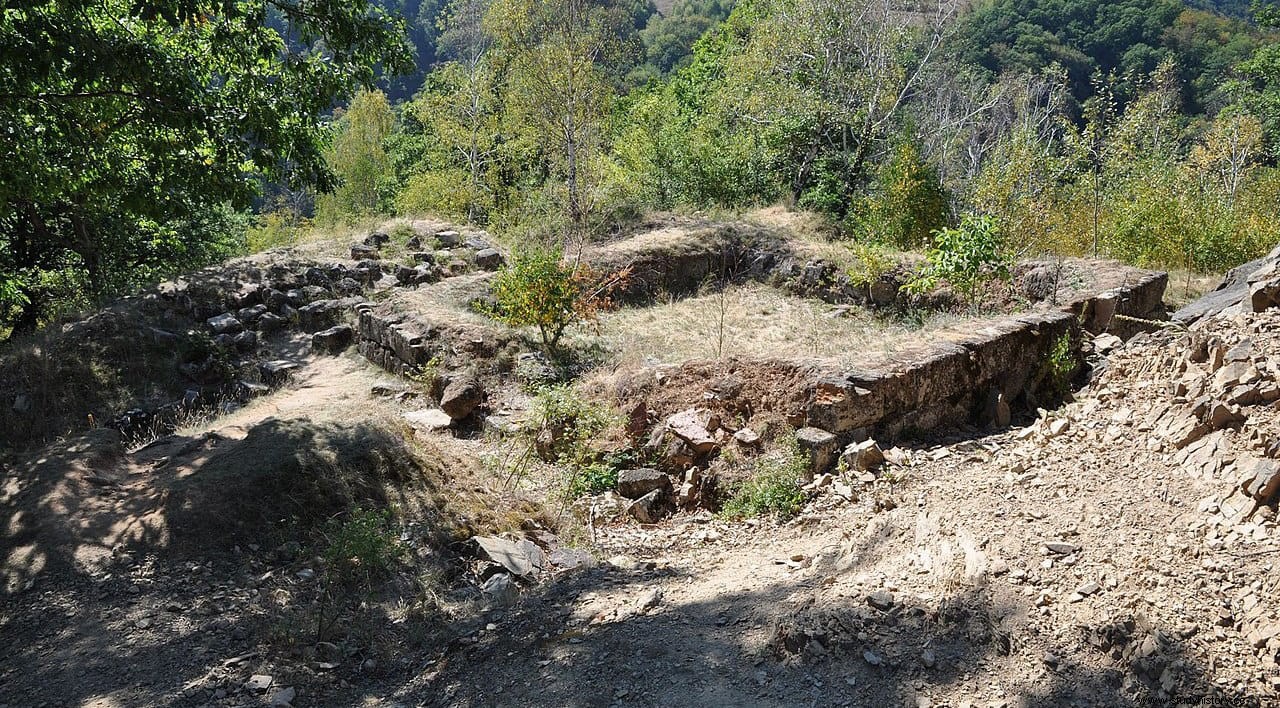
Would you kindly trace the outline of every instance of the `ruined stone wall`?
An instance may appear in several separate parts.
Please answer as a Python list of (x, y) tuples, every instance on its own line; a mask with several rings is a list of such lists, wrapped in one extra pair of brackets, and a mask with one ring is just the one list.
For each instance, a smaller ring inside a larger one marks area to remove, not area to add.
[[(451, 372), (466, 370), (481, 375), (499, 372), (512, 363), (519, 354), (518, 335), (503, 329), (456, 323), (439, 324), (422, 315), (402, 310), (403, 305), (383, 304), (363, 306), (357, 310), (356, 337), (358, 351), (367, 359), (382, 368), (400, 375), (412, 374), (434, 362), (440, 376), (448, 379)], [(497, 361), (505, 355), (509, 362)]]
[[(847, 441), (862, 431), (889, 437), (908, 431), (970, 423), (985, 424), (1043, 403), (1046, 396), (1046, 363), (1054, 346), (1066, 336), (1076, 357), (1084, 334), (1110, 332), (1124, 339), (1150, 326), (1143, 320), (1164, 319), (1163, 297), (1168, 275), (1105, 262), (1075, 261), (1072, 266), (1090, 273), (1092, 292), (1068, 292), (1048, 298), (1025, 314), (936, 331), (930, 344), (898, 354), (871, 368), (853, 371), (814, 371), (806, 390), (793, 388), (797, 400), (806, 400), (802, 410), (785, 413), (793, 422), (827, 430)], [(588, 253), (587, 261), (600, 268), (632, 267), (632, 279), (617, 299), (626, 303), (646, 303), (664, 294), (689, 294), (724, 272), (737, 279), (777, 282), (838, 294), (838, 268), (817, 260), (804, 260), (755, 227), (718, 227), (677, 238), (645, 237)], [(359, 307), (357, 329), (359, 352), (382, 368), (401, 374), (412, 372), (438, 356), (447, 357), (446, 371), (458, 366), (494, 368), (484, 360), (505, 349), (515, 353), (515, 337), (499, 329), (434, 323), (412, 312), (411, 303)], [(643, 383), (634, 396), (647, 402), (655, 415), (670, 415), (686, 405), (699, 403), (695, 397), (679, 404)], [(716, 362), (695, 362), (676, 369), (689, 369), (688, 380), (710, 381), (705, 370)], [(1037, 273), (1062, 265), (1034, 264), (1022, 270), (1030, 289)], [(774, 408), (768, 400), (747, 402), (756, 411)]]
[(415, 323), (409, 322), (406, 314), (368, 306), (357, 309), (357, 349), (365, 358), (382, 368), (400, 375), (411, 373), (431, 360), (434, 350), (426, 338), (431, 333)]
[[(773, 411), (786, 417), (794, 426), (808, 426), (832, 433), (844, 444), (865, 434), (884, 440), (912, 432), (959, 425), (1005, 424), (1009, 416), (1050, 403), (1055, 385), (1047, 365), (1055, 346), (1066, 336), (1070, 347), (1069, 365), (1077, 364), (1086, 332), (1112, 331), (1128, 337), (1146, 325), (1115, 317), (1156, 318), (1163, 315), (1162, 298), (1167, 278), (1165, 274), (1125, 269), (1118, 286), (1062, 304), (1017, 316), (968, 323), (934, 332), (928, 344), (897, 354), (876, 365), (846, 371), (801, 367), (792, 375), (773, 374), (778, 386), (747, 385), (739, 396), (727, 396), (715, 387), (723, 379), (748, 379), (743, 370), (753, 366), (752, 361), (692, 362), (656, 377), (652, 371), (637, 372), (621, 386), (620, 402), (629, 408), (643, 404), (654, 418), (662, 419), (691, 406), (703, 407), (729, 421), (739, 411)], [(778, 373), (780, 362), (755, 362), (755, 366)], [(804, 368), (803, 380), (794, 380)]]
[(592, 249), (584, 254), (585, 261), (596, 269), (607, 272), (628, 269), (629, 276), (621, 288), (612, 294), (614, 301), (627, 305), (649, 304), (663, 297), (694, 294), (707, 285), (721, 281), (766, 280), (775, 269), (790, 256), (790, 251), (783, 239), (761, 228), (744, 224), (717, 224), (674, 234), (659, 231), (622, 242)]
[(890, 438), (908, 430), (924, 430), (959, 424), (988, 424), (1000, 417), (1003, 405), (1012, 411), (1034, 408), (1051, 393), (1047, 362), (1056, 343), (1064, 336), (1070, 338), (1072, 355), (1078, 354), (1083, 330), (1097, 335), (1105, 331), (1125, 339), (1148, 327), (1138, 320), (1162, 319), (1167, 274), (1127, 269), (1122, 284), (1096, 294), (1080, 296), (1058, 309), (1030, 313), (985, 324), (975, 330), (943, 330), (929, 346), (896, 356), (884, 366), (825, 377), (812, 386), (806, 416), (807, 424), (846, 437), (862, 429)]
[(811, 387), (805, 423), (843, 437), (852, 437), (860, 430), (891, 438), (906, 430), (926, 430), (948, 425), (993, 422), (1001, 403), (1014, 409), (1032, 404), (1043, 391), (1046, 375), (1045, 363), (1053, 347), (1065, 336), (1077, 350), (1081, 333), (1076, 318), (1066, 312), (1047, 312), (1006, 319), (987, 325), (967, 336), (938, 342), (925, 349), (902, 354), (879, 368), (823, 377)]

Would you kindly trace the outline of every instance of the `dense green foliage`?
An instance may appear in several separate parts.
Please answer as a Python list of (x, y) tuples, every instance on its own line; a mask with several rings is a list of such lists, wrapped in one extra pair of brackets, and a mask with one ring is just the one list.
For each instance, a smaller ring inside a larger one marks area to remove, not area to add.
[[(110, 293), (155, 276), (199, 264), (226, 253), (233, 245), (233, 221), (223, 206), (247, 207), (260, 179), (328, 187), (334, 182), (322, 151), (326, 133), (324, 114), (362, 82), (372, 81), (377, 64), (394, 69), (407, 63), (396, 22), (361, 0), (301, 5), (288, 0), (213, 2), (202, 0), (77, 0), (70, 2), (22, 0), (0, 10), (0, 159), (0, 319), (22, 329), (34, 328), (57, 304), (89, 294)], [(286, 34), (298, 48), (286, 48)]]
[(1180, 0), (1076, 0), (1049, 3), (1042, 0), (989, 0), (976, 5), (959, 26), (954, 46), (960, 60), (996, 74), (1008, 72), (1034, 72), (1056, 63), (1066, 68), (1074, 94), (1082, 100), (1090, 94), (1093, 77), (1099, 74), (1131, 79), (1150, 73), (1164, 59), (1176, 57), (1186, 76), (1201, 82), (1191, 98), (1198, 106), (1207, 104), (1233, 64), (1247, 57), (1257, 45), (1256, 36), (1240, 20), (1229, 20), (1209, 12), (1189, 10)]
[[(1010, 256), (1098, 254), (1147, 265), (1218, 271), (1260, 253), (1280, 238), (1280, 52), (1272, 4), (1169, 0), (988, 0), (934, 3), (915, 13), (896, 12), (873, 0), (678, 0), (664, 16), (650, 0), (391, 0), (299, 6), (283, 0), (46, 3), (27, 1), (5, 8), (0, 31), (0, 126), (6, 133), (0, 179), (0, 327), (34, 328), (59, 306), (114, 292), (242, 249), (288, 243), (310, 216), (327, 223), (384, 213), (430, 213), (485, 225), (513, 244), (570, 253), (652, 208), (748, 207), (780, 201), (824, 214), (839, 234), (855, 242), (872, 274), (879, 246), (937, 251), (965, 212), (987, 218)], [(376, 81), (385, 91), (355, 92)]]

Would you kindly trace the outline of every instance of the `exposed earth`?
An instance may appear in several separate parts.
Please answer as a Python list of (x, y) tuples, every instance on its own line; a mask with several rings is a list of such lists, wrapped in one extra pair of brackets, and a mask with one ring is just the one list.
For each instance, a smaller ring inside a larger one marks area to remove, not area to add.
[[(1240, 294), (1188, 324), (1116, 322), (1130, 339), (1079, 328), (1094, 312), (1060, 318), (1057, 300), (997, 316), (1068, 323), (1086, 363), (1065, 403), (1053, 406), (1043, 392), (1004, 390), (991, 418), (964, 393), (951, 407), (974, 415), (913, 430), (893, 422), (838, 434), (838, 450), (869, 433), (886, 460), (866, 466), (817, 462), (798, 517), (729, 520), (695, 497), (642, 524), (632, 501), (610, 491), (564, 503), (558, 466), (535, 461), (516, 472), (511, 461), (529, 451), (517, 428), (530, 406), (531, 392), (516, 379), (529, 343), (456, 305), (484, 288), (483, 249), (459, 245), (450, 261), (409, 289), (383, 267), (332, 320), (268, 332), (228, 362), (246, 396), (201, 407), (162, 429), (83, 424), (89, 405), (45, 409), (29, 390), (25, 414), (63, 425), (50, 440), (12, 446), (3, 459), (0, 624), (0, 706), (526, 706), (1280, 706), (1280, 630), (1274, 497), (1280, 489), (1280, 316), (1263, 287), (1246, 286), (1261, 311), (1239, 306)], [(700, 474), (734, 476), (733, 460), (749, 460), (771, 442), (770, 430), (814, 420), (781, 407), (814, 405), (811, 371), (825, 376), (831, 358), (799, 349), (768, 366), (746, 345), (731, 365), (708, 352), (646, 358), (621, 345), (582, 381), (603, 399), (640, 402), (641, 440), (655, 433), (666, 450), (696, 444), (672, 428), (671, 415), (724, 397), (723, 380), (702, 373), (737, 367), (752, 407), (738, 422), (702, 423), (712, 458), (690, 463)], [(396, 542), (406, 550), (392, 571), (361, 595), (335, 595), (323, 545), (356, 507), (392, 510)], [(437, 326), (436, 377), (401, 378), (369, 362), (370, 339), (331, 332), (365, 311), (383, 313), (408, 301)], [(203, 327), (225, 308), (146, 306), (156, 297), (121, 305), (112, 328)], [(838, 319), (850, 305), (789, 286), (753, 276), (735, 292), (748, 303), (779, 289), (773, 302)], [(964, 316), (939, 326), (999, 333), (994, 319)], [(843, 336), (875, 338), (875, 316), (858, 314)], [(149, 421), (160, 421), (167, 388), (137, 402)], [(471, 385), (485, 391), (462, 416), (454, 411)], [(611, 315), (639, 328), (649, 315), (639, 308)], [(281, 360), (290, 363), (287, 382), (268, 381)], [(265, 272), (286, 258), (276, 253), (253, 262)], [(641, 397), (622, 383), (655, 377)], [(675, 491), (689, 474), (663, 468)], [(948, 339), (924, 329), (907, 332), (919, 340)], [(507, 352), (517, 352), (509, 372), (495, 363)], [(669, 299), (701, 305), (697, 291)], [(328, 258), (301, 249), (287, 258)], [(619, 434), (609, 444), (642, 446)], [(744, 443), (752, 426), (766, 438)]]

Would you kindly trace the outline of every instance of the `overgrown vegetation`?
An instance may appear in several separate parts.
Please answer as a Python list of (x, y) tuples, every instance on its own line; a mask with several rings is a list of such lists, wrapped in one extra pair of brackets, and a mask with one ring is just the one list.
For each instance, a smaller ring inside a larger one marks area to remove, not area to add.
[(584, 496), (598, 494), (616, 489), (620, 472), (632, 460), (629, 452), (604, 454), (598, 460), (585, 464), (571, 477), (566, 492), (569, 498), (574, 499)]
[[(0, 20), (0, 124), (10, 137), (0, 180), (0, 330), (32, 330), (64, 309), (132, 288), (141, 282), (245, 250), (290, 244), (310, 222), (348, 222), (372, 215), (428, 212), (485, 226), (518, 248), (576, 253), (585, 241), (609, 235), (647, 209), (743, 207), (782, 201), (821, 213), (841, 238), (906, 250), (956, 250), (934, 238), (969, 232), (958, 215), (991, 217), (1009, 256), (1100, 255), (1146, 266), (1217, 272), (1259, 255), (1280, 238), (1280, 64), (1273, 3), (1256, 3), (1251, 17), (1225, 16), (1177, 0), (1105, 2), (1098, 0), (944, 0), (908, 14), (877, 0), (680, 0), (664, 15), (646, 0), (462, 0), (327, 6), (318, 14), (272, 0), (263, 5), (99, 4), (78, 15), (38, 3)], [(564, 316), (527, 316), (554, 350)]]
[(730, 489), (730, 496), (721, 509), (722, 516), (732, 519), (739, 519), (769, 515), (779, 519), (787, 519), (799, 513), (807, 499), (802, 487), (808, 462), (793, 437), (784, 440), (775, 448), (753, 459), (751, 475)]
[(541, 459), (557, 464), (565, 473), (564, 486), (566, 497), (570, 499), (611, 488), (616, 485), (619, 466), (627, 460), (619, 456), (604, 454), (597, 444), (605, 433), (618, 422), (616, 414), (599, 403), (588, 400), (570, 385), (545, 386), (534, 398), (524, 430), (528, 449), (535, 452)]
[[(734, 6), (682, 3), (665, 18), (627, 23), (644, 15), (609, 2), (559, 1), (546, 4), (464, 2), (445, 21), (455, 54), (431, 73), (419, 98), (405, 105), (388, 144), (394, 169), (382, 209), (425, 208), (488, 224), (518, 240), (562, 243), (602, 234), (640, 208), (743, 206), (783, 199), (824, 214), (845, 238), (902, 249), (938, 248), (933, 234), (951, 235), (959, 213), (992, 217), (1011, 257), (1102, 254), (1140, 265), (1217, 271), (1259, 254), (1280, 237), (1275, 166), (1277, 138), (1270, 107), (1280, 88), (1271, 30), (1168, 0), (1103, 7), (1098, 1), (990, 0), (967, 7), (945, 1), (912, 16), (866, 0), (754, 0)], [(656, 38), (673, 26), (707, 28), (686, 56), (670, 59)], [(531, 111), (540, 106), (573, 111), (546, 115), (574, 130), (552, 134)]]
[(328, 137), (325, 113), (372, 79), (378, 66), (394, 72), (410, 65), (397, 21), (365, 0), (312, 7), (282, 0), (228, 3), (203, 0), (105, 0), (68, 6), (59, 2), (25, 2), (0, 14), (0, 167), (0, 322), (21, 332), (35, 329), (65, 304), (119, 293), (155, 278), (220, 259), (242, 248), (245, 223), (239, 211), (248, 208), (264, 182), (330, 188), (336, 183), (322, 149)]

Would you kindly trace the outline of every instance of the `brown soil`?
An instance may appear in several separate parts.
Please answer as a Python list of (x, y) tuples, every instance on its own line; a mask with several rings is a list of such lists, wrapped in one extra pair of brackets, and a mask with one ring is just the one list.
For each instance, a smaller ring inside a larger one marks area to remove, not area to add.
[[(400, 414), (435, 405), (420, 386), (380, 374), (353, 352), (330, 358), (306, 355), (304, 338), (280, 337), (265, 353), (288, 352), (304, 364), (292, 383), (230, 413), (196, 421), (147, 445), (131, 445), (111, 431), (95, 430), (6, 458), (0, 479), (0, 705), (246, 706), (293, 694), (292, 705), (617, 706), (1257, 706), (1280, 705), (1280, 602), (1275, 599), (1275, 511), (1243, 499), (1233, 461), (1265, 453), (1280, 430), (1280, 409), (1246, 404), (1246, 423), (1217, 433), (1208, 459), (1177, 452), (1161, 434), (1158, 414), (1188, 406), (1169, 382), (1210, 380), (1216, 373), (1187, 358), (1201, 344), (1217, 348), (1252, 339), (1256, 368), (1270, 380), (1280, 379), (1280, 314), (1206, 322), (1196, 341), (1172, 332), (1141, 336), (1098, 363), (1100, 373), (1070, 404), (1016, 428), (915, 439), (870, 482), (851, 477), (813, 488), (802, 515), (790, 521), (728, 522), (703, 511), (684, 512), (653, 526), (629, 520), (612, 494), (586, 498), (562, 515), (560, 469), (536, 467), (521, 475), (509, 465), (525, 443), (468, 425), (449, 432), (413, 431)], [(579, 385), (593, 397), (658, 418), (694, 405), (770, 435), (797, 426), (817, 364), (766, 357), (596, 372)], [(327, 631), (318, 627), (327, 576), (321, 561), (328, 521), (358, 507), (392, 510), (404, 556)], [(486, 598), (479, 586), (496, 568), (477, 559), (472, 533), (525, 534), (549, 549), (562, 542), (590, 552), (597, 562), (571, 571), (555, 562), (519, 585), (519, 600), (511, 607)], [(383, 307), (405, 306), (462, 334), (444, 343), (459, 363), (474, 355), (454, 339), (493, 332), (463, 308), (487, 276), (465, 275), (397, 296)], [(487, 396), (494, 419), (519, 419), (529, 398), (511, 379)]]
[[(1275, 705), (1280, 676), (1275, 665), (1276, 572), (1271, 559), (1279, 530), (1269, 510), (1249, 519), (1229, 473), (1207, 479), (1192, 475), (1156, 440), (1144, 419), (1172, 403), (1163, 385), (1186, 349), (1177, 336), (1153, 336), (1116, 354), (1107, 373), (1068, 406), (1027, 427), (982, 437), (938, 440), (911, 450), (909, 463), (860, 488), (857, 502), (822, 494), (793, 523), (742, 527), (697, 514), (660, 527), (612, 526), (599, 531), (601, 555), (628, 554), (630, 558), (551, 585), (478, 641), (392, 695), (433, 705), (643, 705), (1224, 706)], [(1213, 330), (1230, 343), (1250, 335), (1261, 352), (1280, 351), (1280, 317), (1269, 315), (1242, 323), (1215, 323)], [(1230, 450), (1247, 449), (1253, 430), (1275, 432), (1280, 415), (1271, 407), (1255, 407), (1243, 432), (1229, 432)], [(1045, 544), (1066, 543), (1061, 554)]]

